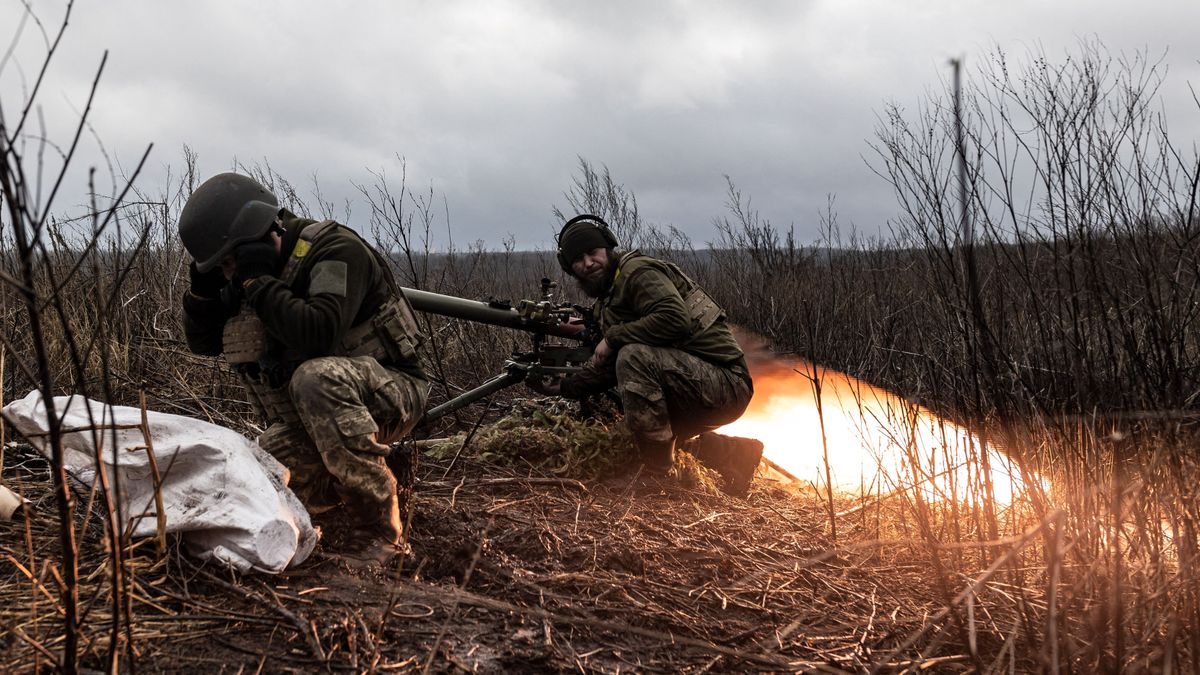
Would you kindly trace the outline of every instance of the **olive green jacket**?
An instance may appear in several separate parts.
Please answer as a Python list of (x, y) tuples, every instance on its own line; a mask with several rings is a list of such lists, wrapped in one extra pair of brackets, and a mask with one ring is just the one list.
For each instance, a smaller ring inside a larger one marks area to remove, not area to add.
[[(614, 351), (633, 343), (678, 348), (716, 365), (736, 369), (749, 381), (744, 354), (722, 316), (706, 329), (700, 330), (689, 313), (684, 299), (696, 285), (675, 266), (631, 250), (620, 255), (610, 291), (593, 304), (592, 311), (598, 322), (604, 338)], [(615, 358), (599, 367), (586, 366), (578, 373), (567, 376), (562, 382), (560, 393), (569, 398), (581, 398), (604, 391), (616, 385)]]
[[(300, 361), (333, 354), (350, 328), (368, 320), (393, 293), (390, 280), (376, 255), (356, 233), (340, 225), (306, 250), (290, 285), (275, 276), (260, 277), (245, 287), (245, 302), (261, 319), (273, 344), (271, 348), (290, 361)], [(233, 313), (219, 300), (198, 297), (189, 292), (183, 302), (185, 335), (192, 352), (215, 356), (221, 353), (224, 324)], [(285, 214), (280, 260), (274, 275), (280, 274), (287, 260), (297, 249), (301, 230), (315, 221)], [(388, 364), (412, 375), (424, 377), (419, 364)]]

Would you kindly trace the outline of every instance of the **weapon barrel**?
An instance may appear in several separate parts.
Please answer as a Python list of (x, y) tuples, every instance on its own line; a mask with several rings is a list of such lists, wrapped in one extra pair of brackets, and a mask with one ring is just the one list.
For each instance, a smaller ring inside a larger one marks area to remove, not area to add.
[(510, 369), (492, 378), (475, 388), (437, 406), (427, 411), (421, 421), (430, 422), (485, 398), (498, 391), (521, 381), (525, 379), (525, 372)]
[(414, 289), (404, 287), (402, 292), (415, 310), (455, 318), (561, 337), (578, 339), (582, 327), (574, 324), (552, 323), (545, 323), (528, 319), (512, 308), (493, 305), (485, 302)]

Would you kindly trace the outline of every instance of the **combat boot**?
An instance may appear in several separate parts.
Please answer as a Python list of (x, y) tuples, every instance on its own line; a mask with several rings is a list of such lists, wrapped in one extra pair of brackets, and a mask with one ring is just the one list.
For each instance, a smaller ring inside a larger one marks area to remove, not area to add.
[(722, 478), (722, 491), (732, 496), (746, 496), (763, 453), (763, 443), (757, 439), (727, 436), (711, 432), (706, 432), (684, 444), (683, 448), (694, 455), (703, 465), (719, 473)]
[(390, 444), (390, 452), (387, 458), (387, 465), (397, 480), (398, 509), (402, 523), (406, 520), (413, 503), (413, 493), (417, 476), (418, 462), (419, 453), (411, 443), (398, 442)]
[(643, 466), (643, 474), (649, 476), (666, 477), (671, 474), (674, 464), (674, 438), (662, 441), (639, 438), (636, 441), (640, 460)]
[(380, 567), (390, 562), (399, 555), (408, 553), (409, 549), (403, 535), (403, 522), (400, 517), (398, 497), (394, 494), (390, 500), (369, 510), (359, 509), (348, 514), (352, 517), (358, 516), (357, 522), (352, 523), (346, 535), (345, 546), (339, 557), (350, 566), (356, 568)]

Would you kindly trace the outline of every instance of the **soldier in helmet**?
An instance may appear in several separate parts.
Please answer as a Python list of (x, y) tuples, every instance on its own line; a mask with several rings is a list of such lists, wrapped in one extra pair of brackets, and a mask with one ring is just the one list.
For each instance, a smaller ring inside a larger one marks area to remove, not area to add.
[(206, 180), (192, 193), (180, 216), (178, 233), (193, 261), (190, 265), (191, 287), (182, 300), (185, 333), (191, 351), (206, 355), (223, 355), (238, 371), (251, 402), (268, 424), (258, 443), (290, 469), (290, 485), (310, 508), (328, 507), (339, 500), (352, 514), (353, 541), (372, 559), (387, 559), (402, 541), (401, 500), (411, 487), (412, 471), (403, 471), (399, 479), (385, 460), (392, 451), (390, 444), (409, 432), (421, 417), (430, 387), (416, 355), (421, 339), (411, 308), (394, 281), (386, 261), (353, 231), (334, 222), (299, 218), (280, 207), (274, 195), (250, 177), (227, 172)]
[(605, 222), (595, 215), (580, 215), (566, 222), (559, 234), (557, 257), (562, 269), (576, 279), (585, 293), (596, 300), (592, 310), (603, 334), (589, 363), (580, 372), (556, 381), (546, 380), (529, 383), (536, 391), (578, 399), (616, 387), (646, 472), (669, 474), (677, 446), (694, 453), (699, 460), (722, 475), (725, 492), (740, 495), (747, 491), (761, 457), (763, 444), (753, 439), (735, 439), (710, 432), (739, 418), (752, 396), (752, 382), (743, 353), (725, 321), (725, 314), (707, 293), (674, 264), (633, 251), (617, 252), (618, 242)]

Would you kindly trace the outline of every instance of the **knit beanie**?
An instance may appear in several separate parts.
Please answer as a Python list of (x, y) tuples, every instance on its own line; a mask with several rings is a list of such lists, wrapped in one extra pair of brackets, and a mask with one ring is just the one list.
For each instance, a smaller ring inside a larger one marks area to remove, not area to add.
[(559, 257), (566, 267), (583, 255), (596, 248), (610, 248), (611, 244), (602, 233), (600, 229), (595, 223), (588, 221), (580, 221), (572, 224), (564, 230), (559, 239)]

